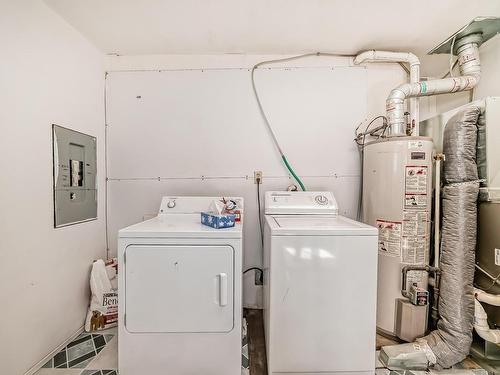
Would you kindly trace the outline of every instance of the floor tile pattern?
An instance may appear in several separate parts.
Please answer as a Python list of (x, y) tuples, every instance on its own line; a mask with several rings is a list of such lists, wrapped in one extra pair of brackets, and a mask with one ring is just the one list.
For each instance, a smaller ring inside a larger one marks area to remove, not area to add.
[(242, 337), (242, 375), (243, 375), (249, 374), (250, 363), (249, 356), (247, 327), (247, 323), (246, 318), (243, 318)]
[[(65, 368), (85, 368), (107, 344), (115, 336), (111, 334), (97, 334), (83, 333), (74, 340), (47, 362), (42, 368), (56, 368), (60, 369)], [(111, 373), (115, 370), (106, 370), (107, 372), (102, 374), (97, 370), (92, 370), (93, 372), (84, 373), (81, 375), (90, 375), (95, 373), (97, 375), (117, 375)]]
[[(116, 350), (111, 343), (104, 352), (98, 355), (113, 338), (116, 334), (97, 334), (83, 333), (74, 340), (58, 353), (44, 365), (40, 373), (44, 375), (48, 374), (46, 370), (51, 371), (50, 374), (58, 375), (64, 369), (73, 369), (67, 371), (72, 371), (77, 369), (81, 369), (78, 375), (118, 375), (117, 369), (100, 369), (96, 362), (108, 348), (113, 352)], [(243, 319), (242, 342), (242, 375), (249, 375), (250, 365), (248, 344), (247, 325), (246, 319)], [(89, 365), (90, 361), (95, 366)], [(117, 329), (110, 331), (115, 333)], [(114, 358), (117, 354), (112, 353)]]
[[(112, 328), (97, 334), (84, 333), (80, 335), (52, 358), (43, 367), (36, 375), (118, 375), (117, 366), (117, 328)], [(262, 310), (245, 309), (245, 316), (243, 320), (242, 341), (242, 362), (241, 375), (267, 375), (267, 364), (265, 353), (265, 346)], [(385, 368), (377, 361), (376, 370), (376, 375), (438, 375), (440, 372), (398, 371), (392, 371)], [(468, 369), (463, 374), (478, 375), (487, 375), (488, 373), (471, 360), (467, 360), (453, 368), (458, 369)]]

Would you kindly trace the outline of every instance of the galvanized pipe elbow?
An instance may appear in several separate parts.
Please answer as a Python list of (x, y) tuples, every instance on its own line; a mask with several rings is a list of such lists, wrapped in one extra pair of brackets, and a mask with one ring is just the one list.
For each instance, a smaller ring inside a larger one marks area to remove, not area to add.
[(405, 99), (409, 97), (409, 93), (411, 92), (411, 84), (406, 83), (399, 86), (392, 90), (389, 95), (386, 101), (386, 115), (389, 128), (389, 135), (406, 135), (406, 123), (405, 118), (404, 103)]

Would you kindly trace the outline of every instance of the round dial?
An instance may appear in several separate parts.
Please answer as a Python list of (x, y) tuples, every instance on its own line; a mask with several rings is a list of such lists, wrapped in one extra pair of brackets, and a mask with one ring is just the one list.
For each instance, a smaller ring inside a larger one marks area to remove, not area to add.
[(317, 203), (321, 205), (327, 205), (328, 203), (328, 198), (326, 196), (322, 195), (318, 195), (314, 197), (316, 202)]
[(167, 207), (170, 208), (174, 208), (176, 205), (175, 201), (170, 201), (167, 203)]

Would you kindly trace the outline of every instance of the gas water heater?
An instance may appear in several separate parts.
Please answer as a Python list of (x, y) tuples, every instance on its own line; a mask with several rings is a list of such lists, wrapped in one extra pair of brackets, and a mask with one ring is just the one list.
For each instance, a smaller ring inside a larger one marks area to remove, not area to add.
[[(357, 127), (355, 140), (363, 154), (363, 170), (362, 211), (364, 222), (378, 227), (378, 277), (377, 328), (379, 332), (411, 341), (426, 334), (429, 311), (429, 294), (427, 288), (431, 280), (433, 291), (431, 318), (434, 324), (441, 317), (443, 324), (449, 323), (445, 314), (453, 307), (447, 305), (443, 315), (439, 308), (446, 303), (444, 297), (448, 291), (443, 271), (449, 263), (440, 264), (440, 164), (446, 158), (437, 147), (435, 169), (433, 173), (433, 143), (438, 145), (443, 135), (442, 128), (435, 132), (421, 131), (418, 99), (422, 97), (466, 91), (473, 89), (481, 79), (480, 45), (500, 32), (500, 17), (477, 17), (428, 53), (456, 55), (459, 74), (439, 79), (420, 80), (420, 60), (412, 53), (370, 50), (362, 52), (354, 58), (354, 64), (377, 62), (393, 62), (409, 64), (409, 82), (400, 85), (392, 90), (386, 100), (386, 116), (377, 116), (361, 131)], [(433, 336), (441, 337), (432, 349), (426, 350), (426, 368), (430, 357), (435, 357), (431, 362), (445, 368), (451, 367), (457, 358), (445, 354), (453, 345), (434, 332)], [(434, 258), (431, 267), (429, 263), (430, 250), (431, 195), (433, 188), (433, 174), (436, 180), (434, 244)], [(395, 356), (403, 367), (413, 361), (402, 359), (408, 352), (398, 352)], [(383, 118), (383, 124), (375, 128), (370, 127), (379, 118)], [(470, 349), (464, 341), (463, 352), (468, 353)], [(453, 351), (461, 357), (463, 353), (458, 348)], [(408, 345), (411, 352), (417, 350), (416, 346)], [(372, 142), (365, 142), (366, 137), (377, 139)], [(449, 335), (448, 340), (453, 340), (457, 335)], [(423, 133), (434, 138), (422, 137)], [(434, 275), (429, 281), (429, 273)], [(456, 328), (452, 325), (448, 330)]]
[[(382, 333), (406, 339), (403, 330), (421, 331), (425, 333), (427, 321), (427, 306), (410, 306), (407, 298), (401, 294), (403, 266), (428, 265), (430, 248), (430, 228), (432, 193), (432, 158), (433, 144), (431, 138), (421, 137), (400, 136), (384, 138), (364, 145), (363, 170), (363, 194), (362, 198), (363, 220), (368, 224), (376, 226), (379, 230), (378, 249), (378, 279), (377, 328)], [(426, 292), (428, 284), (428, 274), (424, 271), (409, 271), (406, 281), (407, 287)], [(411, 327), (402, 327), (402, 319), (407, 325), (410, 320)]]

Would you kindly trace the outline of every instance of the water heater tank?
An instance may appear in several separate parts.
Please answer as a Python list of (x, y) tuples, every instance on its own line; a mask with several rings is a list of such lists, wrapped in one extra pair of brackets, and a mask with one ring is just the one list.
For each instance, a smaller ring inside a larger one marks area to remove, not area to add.
[[(391, 137), (369, 143), (364, 147), (363, 174), (363, 220), (368, 224), (376, 226), (379, 230), (378, 253), (378, 287), (377, 310), (377, 327), (380, 332), (396, 337), (396, 300), (404, 297), (401, 293), (402, 268), (406, 265), (429, 264), (432, 179), (432, 156), (433, 146), (431, 138), (419, 137)], [(419, 287), (427, 289), (428, 277), (426, 273), (421, 271), (411, 271), (408, 275), (407, 285), (417, 283)]]

